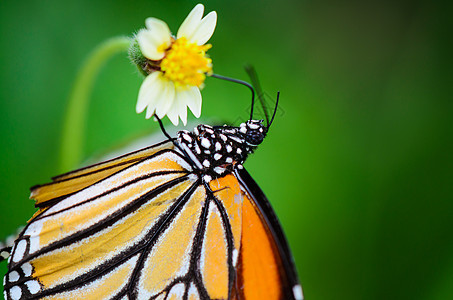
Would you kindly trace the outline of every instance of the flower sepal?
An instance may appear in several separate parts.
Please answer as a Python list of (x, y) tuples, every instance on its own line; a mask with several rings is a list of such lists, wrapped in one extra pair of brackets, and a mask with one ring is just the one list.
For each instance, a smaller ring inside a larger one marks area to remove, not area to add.
[(137, 38), (135, 36), (133, 41), (130, 46), (128, 50), (128, 56), (131, 62), (137, 67), (139, 71), (142, 75), (147, 76), (151, 73), (151, 70), (156, 70), (160, 69), (159, 65), (160, 61), (156, 62), (151, 61), (146, 58), (141, 51), (140, 48)]

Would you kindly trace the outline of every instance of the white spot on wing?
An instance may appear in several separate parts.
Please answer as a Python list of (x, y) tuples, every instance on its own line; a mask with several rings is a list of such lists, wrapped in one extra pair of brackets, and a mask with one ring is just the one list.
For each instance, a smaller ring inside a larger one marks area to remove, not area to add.
[(28, 263), (25, 263), (21, 266), (22, 270), (23, 271), (25, 276), (27, 276), (27, 277), (32, 275), (32, 269), (33, 271), (31, 264), (27, 262)]
[(218, 142), (216, 142), (215, 147), (216, 152), (217, 151), (221, 150), (221, 148), (222, 148), (220, 143)]
[(296, 285), (294, 286), (293, 287), (293, 294), (296, 300), (303, 300), (303, 293), (301, 285)]
[(167, 297), (167, 299), (183, 299), (184, 294), (185, 290), (185, 286), (183, 283), (179, 283), (179, 284), (174, 285), (171, 289)]
[(214, 159), (217, 160), (221, 159), (222, 155), (218, 153), (215, 153), (214, 155)]
[(41, 289), (41, 287), (37, 280), (30, 280), (26, 282), (25, 283), (25, 284), (30, 292), (31, 294), (35, 294), (39, 292)]
[(233, 150), (231, 146), (229, 145), (227, 145), (226, 148), (227, 152), (229, 153)]
[(16, 262), (20, 261), (23, 257), (25, 253), (27, 242), (24, 240), (20, 240), (16, 247), (13, 257), (13, 261)]
[[(18, 286), (13, 286), (10, 290), (10, 296), (12, 300), (18, 300), (20, 299), (22, 295), (22, 291), (20, 287)], [(7, 297), (4, 298), (7, 299)]]
[[(10, 271), (8, 278), (9, 276), (9, 282), (14, 282), (18, 281), (20, 277), (18, 272), (16, 271), (12, 271), (11, 273)], [(6, 279), (6, 276), (5, 277)]]
[(227, 157), (225, 161), (227, 163), (232, 163), (233, 161), (231, 157)]
[(233, 266), (236, 266), (237, 261), (238, 257), (238, 250), (236, 249), (235, 248), (232, 252), (232, 258)]
[(9, 256), (10, 255), (9, 252), (5, 251), (3, 251), (0, 253), (0, 257), (1, 255), (3, 259), (7, 259)]
[(212, 179), (213, 178), (209, 175), (205, 175), (204, 174), (203, 179), (205, 182), (210, 182)]

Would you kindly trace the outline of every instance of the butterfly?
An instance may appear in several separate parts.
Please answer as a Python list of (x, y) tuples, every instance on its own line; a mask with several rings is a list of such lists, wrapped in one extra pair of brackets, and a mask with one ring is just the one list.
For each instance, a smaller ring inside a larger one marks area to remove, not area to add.
[(184, 130), (178, 132), (175, 138), (171, 138), (158, 120), (167, 139), (157, 144), (125, 155), (52, 178), (52, 182), (31, 188), (31, 197), (39, 209), (16, 239), (12, 248), (5, 248), (2, 255), (9, 256), (8, 271), (4, 279), (4, 299), (248, 299), (303, 299), (302, 292), (288, 245), (280, 225), (265, 195), (243, 166), (246, 159), (264, 140), (276, 111), (266, 126), (262, 120), (249, 119), (238, 127), (199, 125), (191, 132)]

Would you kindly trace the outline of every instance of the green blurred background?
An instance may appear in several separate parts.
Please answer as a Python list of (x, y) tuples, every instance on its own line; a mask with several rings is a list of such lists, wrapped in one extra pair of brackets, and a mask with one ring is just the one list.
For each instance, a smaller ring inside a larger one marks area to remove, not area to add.
[[(204, 3), (208, 11), (217, 10), (219, 17), (210, 52), (217, 73), (247, 80), (242, 67), (245, 62), (253, 63), (258, 71), (264, 88), (271, 96), (281, 90), (281, 110), (265, 142), (247, 162), (246, 167), (263, 189), (272, 203), (288, 237), (307, 299), (453, 299), (453, 178), (452, 69), (451, 6), (429, 1), (217, 1), (211, 0)], [(112, 36), (128, 35), (142, 27), (147, 16), (154, 16), (165, 20), (174, 32), (197, 1), (21, 1), (1, 0), (0, 5), (0, 153), (2, 164), (0, 182), (0, 238), (5, 238), (34, 213), (33, 202), (28, 199), (30, 186), (47, 181), (58, 172), (58, 150), (66, 100), (76, 73), (84, 58), (99, 43)], [(89, 113), (85, 158), (157, 129), (156, 124), (135, 113), (136, 97), (142, 78), (124, 55), (119, 55), (104, 68), (96, 84)], [(213, 79), (207, 79), (202, 114), (204, 118), (231, 121), (248, 117), (249, 93), (243, 88)], [(6, 262), (0, 265), (0, 276), (6, 272)]]

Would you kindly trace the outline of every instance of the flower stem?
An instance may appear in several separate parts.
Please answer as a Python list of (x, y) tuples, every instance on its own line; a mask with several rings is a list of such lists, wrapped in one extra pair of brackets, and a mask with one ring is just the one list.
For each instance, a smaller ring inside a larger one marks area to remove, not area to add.
[(69, 96), (64, 120), (61, 144), (59, 168), (60, 172), (66, 172), (77, 167), (81, 163), (84, 145), (85, 133), (85, 128), (88, 110), (90, 96), (97, 76), (104, 64), (112, 57), (118, 53), (127, 51), (131, 44), (132, 40), (127, 37), (115, 37), (104, 42), (95, 48), (89, 55), (83, 64), (77, 75), (71, 92)]

